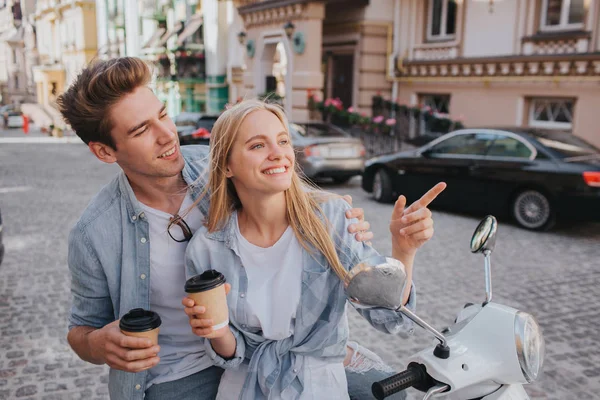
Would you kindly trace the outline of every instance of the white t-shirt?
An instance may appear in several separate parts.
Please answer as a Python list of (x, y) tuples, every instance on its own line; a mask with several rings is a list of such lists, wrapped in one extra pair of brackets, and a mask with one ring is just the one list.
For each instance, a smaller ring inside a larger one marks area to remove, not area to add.
[[(240, 257), (248, 278), (247, 301), (253, 313), (247, 317), (250, 325), (261, 327), (265, 338), (273, 340), (285, 339), (293, 334), (296, 311), (300, 302), (303, 264), (303, 254), (304, 250), (295, 235), (292, 228), (288, 227), (278, 241), (272, 247), (264, 248), (252, 244), (240, 233), (236, 212), (233, 216), (236, 224), (236, 239)], [(336, 363), (329, 363), (317, 358), (306, 357), (304, 364), (304, 390), (300, 397), (301, 400), (324, 399), (348, 399), (346, 375), (342, 362)], [(239, 398), (247, 374), (248, 364), (243, 362), (237, 369), (227, 369), (221, 379), (217, 400), (229, 400)]]
[[(150, 309), (160, 315), (162, 322), (159, 333), (158, 341), (161, 348), (159, 353), (160, 363), (149, 371), (147, 386), (176, 380), (188, 376), (211, 366), (210, 358), (204, 356), (202, 338), (194, 335), (190, 327), (188, 318), (184, 311), (181, 301), (185, 296), (184, 286), (186, 281), (184, 260), (186, 248), (189, 242), (178, 243), (168, 235), (167, 229), (171, 215), (141, 204), (149, 223), (150, 262)], [(203, 218), (202, 214), (197, 207), (193, 207), (183, 218), (193, 232), (201, 227)], [(194, 203), (188, 190), (178, 214), (183, 215)], [(183, 235), (179, 227), (173, 226), (174, 236), (179, 239)]]

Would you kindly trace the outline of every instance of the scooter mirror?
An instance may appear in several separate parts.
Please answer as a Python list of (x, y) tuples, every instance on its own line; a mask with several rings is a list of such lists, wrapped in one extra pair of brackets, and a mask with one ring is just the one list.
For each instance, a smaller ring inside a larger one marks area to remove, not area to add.
[(497, 221), (494, 216), (488, 215), (480, 222), (472, 237), (470, 245), (472, 253), (485, 252), (492, 252), (495, 246), (497, 227)]
[(406, 283), (406, 274), (404, 265), (399, 261), (395, 259), (382, 256), (375, 256), (367, 259), (352, 267), (348, 273), (344, 282), (346, 293), (351, 302), (358, 308), (372, 308), (379, 307), (396, 310), (402, 306), (402, 295), (404, 291)]

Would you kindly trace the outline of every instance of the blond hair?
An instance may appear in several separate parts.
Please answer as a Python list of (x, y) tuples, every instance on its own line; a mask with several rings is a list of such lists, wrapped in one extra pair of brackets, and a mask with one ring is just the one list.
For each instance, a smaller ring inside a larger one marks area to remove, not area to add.
[[(232, 181), (226, 176), (227, 165), (230, 153), (243, 120), (251, 113), (260, 110), (268, 111), (274, 114), (281, 122), (285, 130), (289, 132), (287, 117), (282, 109), (277, 105), (263, 102), (255, 99), (242, 101), (223, 112), (216, 122), (211, 132), (210, 171), (206, 190), (210, 191), (211, 201), (210, 209), (206, 223), (207, 229), (211, 232), (223, 228), (235, 209), (241, 208), (241, 204)], [(328, 195), (318, 190), (307, 190), (306, 183), (299, 175), (295, 168), (292, 172), (291, 185), (285, 192), (287, 218), (298, 240), (304, 249), (314, 256), (315, 249), (323, 255), (334, 272), (343, 280), (346, 275), (346, 270), (342, 265), (328, 231), (328, 222), (319, 203), (332, 195)]]

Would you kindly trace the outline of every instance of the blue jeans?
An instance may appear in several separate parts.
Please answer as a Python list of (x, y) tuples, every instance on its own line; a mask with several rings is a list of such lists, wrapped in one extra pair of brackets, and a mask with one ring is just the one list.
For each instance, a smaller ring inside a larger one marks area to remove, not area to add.
[[(364, 372), (351, 372), (346, 369), (346, 374), (348, 385), (349, 396), (351, 400), (370, 400), (375, 398), (372, 394), (371, 387), (374, 382), (382, 380), (394, 374), (392, 373), (384, 372), (376, 369), (372, 369)], [(406, 393), (403, 391), (386, 398), (392, 400), (406, 400)]]
[[(211, 367), (207, 369), (181, 379), (175, 381), (152, 385), (145, 393), (145, 400), (214, 400), (217, 394), (220, 381), (223, 370), (218, 367)], [(351, 400), (367, 400), (374, 399), (371, 390), (371, 385), (375, 382), (386, 378), (393, 374), (374, 369), (363, 372), (351, 372), (346, 369), (346, 375), (348, 383), (348, 391)], [(403, 391), (388, 398), (391, 400), (403, 400), (407, 397)]]
[(223, 369), (214, 366), (175, 381), (155, 384), (146, 390), (144, 400), (214, 400), (216, 397)]

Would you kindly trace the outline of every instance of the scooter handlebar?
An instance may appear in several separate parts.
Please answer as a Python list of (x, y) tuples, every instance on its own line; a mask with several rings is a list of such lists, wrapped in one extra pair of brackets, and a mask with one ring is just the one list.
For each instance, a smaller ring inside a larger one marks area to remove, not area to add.
[(418, 386), (426, 383), (431, 379), (422, 365), (414, 363), (411, 363), (406, 370), (383, 380), (372, 384), (372, 392), (376, 399), (382, 400), (391, 395), (400, 391), (414, 386)]

